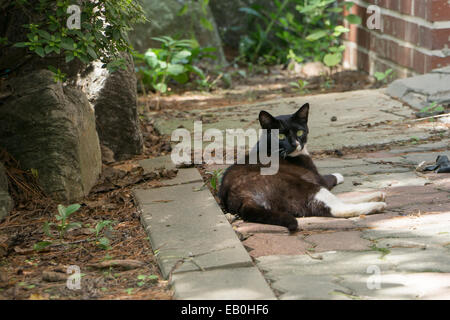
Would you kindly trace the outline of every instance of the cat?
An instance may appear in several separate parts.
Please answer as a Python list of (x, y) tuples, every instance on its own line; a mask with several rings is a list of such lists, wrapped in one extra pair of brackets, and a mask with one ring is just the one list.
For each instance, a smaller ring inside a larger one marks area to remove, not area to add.
[(344, 182), (344, 177), (338, 173), (327, 175), (320, 175), (307, 150), (309, 104), (307, 103), (292, 115), (284, 115), (275, 117), (265, 111), (261, 111), (259, 115), (259, 121), (262, 128), (267, 130), (266, 136), (262, 136), (256, 147), (257, 149), (262, 139), (267, 139), (270, 144), (271, 129), (279, 129), (279, 171), (273, 175), (261, 175), (260, 169), (263, 165), (259, 162), (255, 164), (233, 164), (224, 172), (218, 196), (222, 204), (227, 212), (240, 215), (244, 221), (283, 226), (291, 232), (298, 231), (298, 223), (296, 217), (305, 217), (314, 216), (346, 218), (381, 212), (386, 208), (384, 192), (376, 192), (348, 200), (342, 200), (330, 192), (333, 187)]

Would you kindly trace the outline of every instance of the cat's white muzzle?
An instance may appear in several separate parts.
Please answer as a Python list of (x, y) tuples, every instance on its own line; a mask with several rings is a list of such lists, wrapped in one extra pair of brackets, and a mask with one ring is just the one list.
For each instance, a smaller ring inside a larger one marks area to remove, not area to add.
[(302, 146), (297, 140), (297, 147), (295, 151), (294, 151), (287, 156), (292, 157), (296, 157), (302, 155), (309, 155), (308, 150), (307, 152), (307, 147), (306, 143), (302, 148)]

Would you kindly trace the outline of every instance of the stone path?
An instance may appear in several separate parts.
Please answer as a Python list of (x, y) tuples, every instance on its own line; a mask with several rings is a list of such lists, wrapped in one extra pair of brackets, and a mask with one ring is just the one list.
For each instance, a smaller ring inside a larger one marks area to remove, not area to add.
[[(155, 119), (159, 130), (166, 134), (181, 126), (192, 130), (193, 120), (204, 119), (204, 130), (211, 127), (221, 129), (230, 128), (257, 127), (257, 122), (252, 122), (261, 108), (277, 114), (292, 112), (307, 100), (311, 105), (309, 150), (319, 151), (405, 141), (410, 143), (381, 151), (338, 158), (331, 158), (315, 161), (321, 173), (341, 172), (347, 180), (334, 191), (344, 197), (373, 190), (384, 190), (387, 194), (388, 209), (382, 214), (345, 219), (323, 218), (316, 217), (298, 219), (301, 232), (291, 235), (282, 227), (236, 221), (230, 225), (208, 189), (202, 188), (203, 180), (195, 168), (180, 169), (176, 178), (163, 181), (163, 187), (146, 190), (135, 190), (135, 197), (141, 209), (141, 216), (164, 276), (171, 281), (177, 299), (444, 299), (450, 299), (450, 175), (415, 172), (416, 166), (423, 161), (434, 162), (438, 154), (447, 154), (450, 146), (448, 127), (439, 122), (421, 124), (407, 121), (413, 114), (414, 110), (385, 95), (382, 90), (364, 91), (322, 95), (280, 100), (239, 107), (214, 109), (176, 114), (176, 120), (163, 118)], [(169, 157), (141, 161), (144, 170), (151, 171), (162, 167), (173, 168)], [(439, 137), (440, 141), (425, 143), (416, 141), (433, 136)], [(210, 170), (224, 166), (210, 165)], [(331, 122), (331, 116), (336, 116), (338, 120)]]
[[(294, 113), (306, 102), (310, 103), (309, 127), (310, 131), (308, 138), (310, 142), (308, 146), (310, 151), (320, 151), (340, 149), (344, 147), (352, 147), (383, 144), (404, 141), (425, 139), (440, 133), (432, 131), (447, 130), (446, 126), (438, 122), (420, 124), (412, 124), (406, 121), (414, 117), (415, 110), (385, 95), (383, 90), (363, 90), (351, 92), (336, 93), (275, 100), (261, 103), (231, 107), (188, 111), (172, 112), (164, 116), (155, 117), (155, 126), (161, 133), (171, 135), (174, 130), (180, 127), (193, 130), (195, 120), (203, 121), (203, 132), (212, 127), (223, 131), (227, 129), (252, 128), (259, 129), (259, 124), (256, 120), (260, 111), (265, 110), (275, 115)], [(337, 121), (331, 121), (331, 117), (336, 117)]]
[(450, 174), (423, 174), (414, 172), (415, 160), (434, 160), (436, 154), (448, 153), (449, 141), (433, 144), (441, 151), (416, 153), (416, 148), (401, 150), (408, 153), (398, 156), (398, 150), (388, 151), (393, 157), (381, 157), (380, 153), (368, 154), (363, 159), (328, 159), (316, 162), (323, 173), (331, 173), (340, 167), (347, 181), (336, 190), (353, 192), (340, 195), (349, 197), (363, 191), (382, 190), (386, 192), (388, 208), (382, 214), (346, 219), (324, 218), (315, 217), (298, 219), (302, 231), (291, 236), (284, 228), (236, 221), (233, 226), (245, 239), (243, 243), (277, 294), (279, 299), (450, 299)]
[[(261, 274), (242, 245), (216, 201), (207, 188), (203, 188), (202, 178), (196, 168), (189, 169), (180, 169), (175, 179), (169, 180), (163, 180), (164, 187), (145, 190), (135, 190), (135, 198), (139, 204), (141, 211), (141, 220), (148, 233), (152, 247), (155, 252), (164, 278), (170, 279), (175, 290), (175, 299), (275, 299), (274, 295)], [(141, 161), (141, 166), (148, 171), (163, 168), (169, 169), (174, 166), (168, 157)]]

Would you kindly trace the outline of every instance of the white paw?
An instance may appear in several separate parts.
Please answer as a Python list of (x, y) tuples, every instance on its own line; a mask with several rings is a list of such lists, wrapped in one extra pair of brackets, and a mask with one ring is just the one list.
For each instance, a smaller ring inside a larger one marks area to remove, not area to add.
[(337, 180), (337, 184), (342, 184), (344, 181), (344, 176), (343, 178), (342, 174), (338, 173), (333, 173), (335, 174), (331, 174), (335, 176)]

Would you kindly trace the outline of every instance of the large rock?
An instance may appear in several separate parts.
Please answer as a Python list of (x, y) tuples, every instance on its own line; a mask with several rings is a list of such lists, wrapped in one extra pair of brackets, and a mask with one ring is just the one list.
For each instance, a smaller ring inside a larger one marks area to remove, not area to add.
[(86, 94), (95, 111), (97, 130), (102, 148), (103, 158), (111, 157), (115, 160), (123, 160), (142, 153), (143, 151), (143, 138), (140, 129), (137, 108), (137, 97), (136, 78), (133, 60), (129, 54), (123, 54), (127, 68), (124, 70), (121, 69), (113, 73), (109, 73), (106, 69), (101, 69), (101, 63), (93, 63), (90, 72), (86, 72), (79, 78), (78, 83)]
[(447, 68), (436, 69), (429, 73), (409, 78), (399, 79), (391, 83), (388, 87), (386, 93), (391, 96), (396, 98), (408, 104), (416, 110), (420, 110), (428, 106), (434, 102), (445, 105), (450, 104), (450, 67), (445, 67)]
[[(222, 64), (226, 62), (222, 47), (222, 45), (215, 21), (208, 5), (206, 8), (206, 15), (203, 11), (201, 3), (204, 1), (176, 0), (143, 0), (142, 5), (146, 13), (149, 22), (142, 24), (136, 25), (130, 35), (131, 40), (136, 50), (140, 52), (144, 52), (149, 48), (159, 48), (162, 43), (152, 40), (152, 37), (165, 36), (170, 36), (174, 38), (185, 39), (195, 38), (202, 47), (213, 47), (217, 48), (216, 54), (218, 57), (217, 63)], [(203, 18), (207, 19), (212, 27), (212, 31), (204, 27), (199, 20)], [(188, 10), (184, 15), (179, 15), (180, 11), (186, 3), (188, 6)]]
[(10, 211), (13, 207), (13, 202), (8, 192), (8, 181), (6, 176), (5, 169), (2, 163), (0, 163), (0, 221), (4, 219), (9, 213)]
[(0, 101), (0, 144), (19, 161), (22, 168), (27, 169), (37, 169), (40, 184), (45, 192), (56, 199), (63, 201), (73, 201), (87, 195), (97, 179), (101, 171), (101, 159), (99, 139), (96, 130), (94, 111), (84, 93), (75, 87), (54, 82), (53, 73), (47, 70), (40, 69), (11, 78), (6, 81), (6, 87), (10, 88), (12, 95)]

